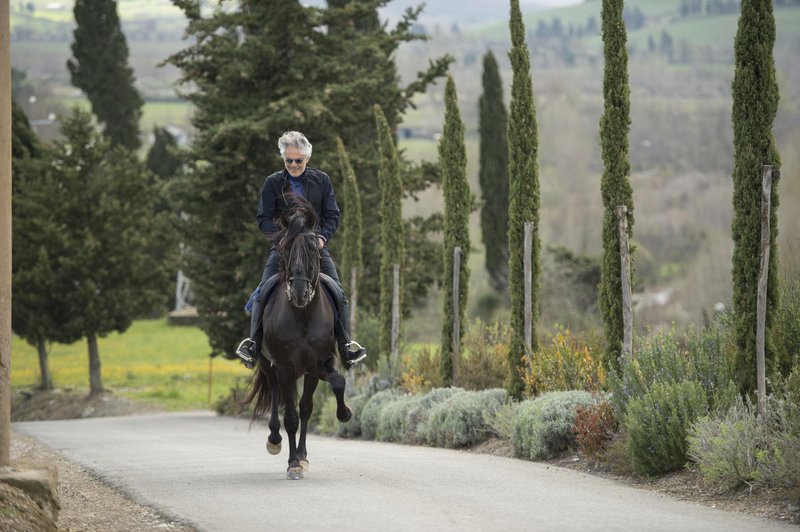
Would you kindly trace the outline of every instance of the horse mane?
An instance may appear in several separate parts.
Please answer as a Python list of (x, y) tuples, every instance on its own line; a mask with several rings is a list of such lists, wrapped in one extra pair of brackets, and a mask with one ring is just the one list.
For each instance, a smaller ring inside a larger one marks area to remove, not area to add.
[(315, 210), (309, 201), (301, 195), (292, 193), (287, 195), (289, 209), (281, 214), (279, 221), (280, 229), (273, 237), (273, 241), (279, 241), (278, 249), (283, 259), (280, 266), (282, 273), (285, 274), (289, 264), (301, 264), (305, 266), (313, 266), (313, 278), (317, 277), (319, 266), (318, 253), (318, 238), (316, 231), (318, 220)]

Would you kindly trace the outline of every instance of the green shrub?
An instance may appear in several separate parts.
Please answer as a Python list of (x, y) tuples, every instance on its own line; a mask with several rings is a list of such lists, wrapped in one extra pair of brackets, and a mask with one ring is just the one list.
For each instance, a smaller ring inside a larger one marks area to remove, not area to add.
[(654, 383), (644, 395), (630, 400), (624, 420), (628, 431), (628, 452), (635, 472), (645, 475), (654, 475), (679, 469), (686, 463), (687, 453), (686, 433), (694, 421), (708, 412), (708, 402), (705, 392), (699, 383), (693, 381), (667, 382)]
[[(762, 481), (768, 485), (789, 490), (790, 496), (800, 503), (800, 396), (787, 387), (780, 396), (771, 398), (767, 405), (768, 418), (767, 429), (767, 443), (763, 461), (760, 464), (760, 476)], [(798, 376), (798, 369), (796, 365), (793, 375)]]
[(432, 407), (428, 418), (418, 427), (420, 436), (430, 445), (442, 447), (457, 448), (475, 444), (485, 440), (490, 432), (484, 419), (503, 405), (508, 398), (505, 389), (492, 389), (478, 392), (470, 391), (464, 391), (456, 394)]
[(576, 443), (573, 429), (577, 406), (591, 406), (597, 401), (593, 395), (584, 391), (561, 391), (546, 393), (532, 400), (523, 401), (517, 409), (514, 421), (512, 443), (517, 454), (534, 460), (552, 458)]
[(598, 391), (605, 388), (607, 376), (603, 361), (603, 348), (597, 337), (582, 338), (573, 334), (570, 330), (557, 325), (548, 343), (543, 343), (533, 359), (533, 363), (524, 376), (526, 387), (539, 393), (574, 390)]
[(780, 375), (787, 375), (792, 365), (800, 364), (800, 279), (791, 280), (787, 279), (780, 284), (780, 304), (772, 322), (771, 330), (772, 338), (775, 348), (777, 362), (768, 374), (776, 377)]
[(429, 347), (424, 347), (415, 353), (408, 353), (403, 355), (402, 360), (403, 371), (401, 378), (403, 389), (412, 394), (420, 394), (441, 387), (440, 360), (440, 350)]
[(406, 418), (403, 426), (402, 443), (417, 444), (425, 443), (425, 438), (420, 433), (420, 427), (424, 425), (430, 416), (431, 411), (433, 407), (445, 401), (456, 394), (464, 392), (462, 388), (436, 388), (423, 395), (414, 397), (406, 413)]
[(759, 449), (763, 448), (766, 441), (766, 427), (758, 421), (756, 409), (750, 402), (739, 401), (725, 413), (713, 417), (705, 416), (693, 423), (688, 432), (687, 440), (688, 446), (687, 456), (698, 465), (705, 482), (723, 491), (730, 490), (745, 484), (751, 485), (759, 479), (758, 463)]
[(388, 389), (376, 393), (367, 400), (363, 408), (360, 418), (360, 427), (362, 436), (366, 439), (375, 439), (378, 425), (383, 409), (389, 404), (398, 400), (403, 397), (399, 392), (393, 389)]
[(508, 402), (498, 408), (494, 413), (490, 413), (485, 416), (485, 421), (489, 430), (497, 436), (508, 441), (512, 440), (514, 432), (514, 422), (518, 408), (520, 403)]
[(407, 423), (408, 412), (413, 405), (416, 397), (408, 395), (399, 398), (383, 407), (380, 413), (380, 417), (377, 425), (375, 438), (379, 441), (400, 442), (403, 440)]

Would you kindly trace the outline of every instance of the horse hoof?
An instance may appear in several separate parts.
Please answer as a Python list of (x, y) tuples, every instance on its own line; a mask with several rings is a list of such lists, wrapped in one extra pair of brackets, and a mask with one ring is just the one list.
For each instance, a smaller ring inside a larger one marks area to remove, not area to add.
[(266, 447), (269, 454), (274, 455), (278, 455), (281, 451), (282, 447), (281, 442), (274, 444), (269, 441), (267, 441)]
[(299, 480), (303, 479), (303, 468), (299, 466), (295, 466), (287, 468), (287, 480)]
[(309, 460), (305, 460), (301, 459), (299, 462), (300, 466), (305, 473), (309, 472), (310, 465), (308, 461)]
[(346, 411), (344, 415), (339, 415), (337, 412), (337, 419), (341, 422), (347, 422), (352, 418), (353, 414), (352, 410), (350, 407), (346, 407)]

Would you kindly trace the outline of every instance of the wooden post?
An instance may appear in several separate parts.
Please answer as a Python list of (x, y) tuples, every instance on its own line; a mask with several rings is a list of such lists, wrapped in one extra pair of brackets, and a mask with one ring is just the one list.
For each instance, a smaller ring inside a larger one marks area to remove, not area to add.
[(453, 319), (452, 348), (451, 357), (452, 355), (452, 385), (457, 385), (458, 368), (460, 357), (460, 266), (462, 250), (460, 246), (455, 246), (453, 252), (453, 287), (452, 297)]
[(621, 275), (622, 294), (623, 304), (623, 338), (622, 357), (630, 357), (632, 354), (632, 334), (633, 320), (632, 309), (631, 286), (629, 268), (629, 250), (628, 235), (627, 212), (627, 206), (621, 205), (616, 207), (616, 215), (618, 222), (619, 231)]
[(9, 16), (10, 2), (6, 0), (0, 0), (0, 467), (10, 466), (10, 423), (11, 411), (10, 388), (11, 354), (11, 282), (12, 260), (12, 219), (11, 210), (12, 206), (11, 143), (11, 119), (10, 20)]
[(757, 287), (756, 357), (757, 373), (757, 394), (759, 415), (762, 422), (766, 421), (765, 352), (765, 330), (766, 304), (770, 250), (770, 219), (771, 199), (772, 165), (762, 165), (761, 226), (760, 261), (760, 266)]
[(399, 264), (394, 264), (393, 269), (393, 286), (392, 309), (391, 338), (392, 367), (396, 368), (399, 358), (399, 348), (398, 344), (400, 323), (400, 268)]
[(355, 338), (356, 334), (357, 318), (358, 297), (357, 268), (351, 268), (350, 277), (350, 328), (351, 338)]
[(208, 380), (208, 399), (207, 401), (210, 406), (212, 398), (213, 374), (213, 357), (209, 357)]
[(523, 255), (524, 277), (524, 336), (526, 355), (530, 364), (532, 364), (532, 337), (533, 333), (532, 316), (532, 257), (533, 233), (535, 228), (533, 222), (524, 222), (524, 248)]

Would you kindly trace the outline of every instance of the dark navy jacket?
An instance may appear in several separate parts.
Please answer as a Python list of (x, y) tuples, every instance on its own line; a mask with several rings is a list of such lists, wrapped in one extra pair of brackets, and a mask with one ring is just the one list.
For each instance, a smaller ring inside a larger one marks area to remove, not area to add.
[[(334, 191), (329, 176), (318, 169), (307, 167), (303, 175), (303, 186), (305, 197), (315, 209), (319, 219), (319, 235), (327, 242), (337, 230), (340, 215)], [(282, 212), (288, 209), (287, 197), (291, 192), (291, 187), (288, 181), (289, 173), (285, 169), (267, 177), (262, 188), (257, 215), (257, 220), (261, 232), (268, 236), (278, 231), (279, 227), (276, 222)]]

